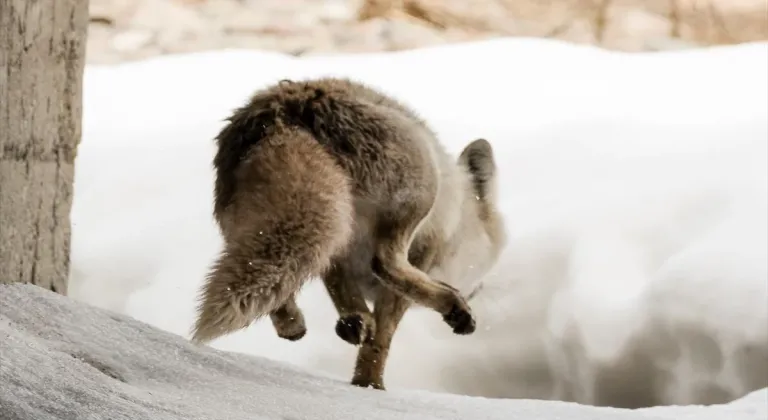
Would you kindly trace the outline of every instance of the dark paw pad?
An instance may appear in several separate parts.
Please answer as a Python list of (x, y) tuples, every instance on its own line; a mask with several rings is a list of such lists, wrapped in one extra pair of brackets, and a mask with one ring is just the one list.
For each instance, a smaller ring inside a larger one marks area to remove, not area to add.
[(280, 333), (277, 335), (281, 338), (291, 341), (297, 341), (304, 337), (305, 336), (307, 331), (306, 328), (304, 328), (297, 331), (292, 332), (288, 333)]
[(360, 345), (365, 340), (367, 335), (366, 326), (362, 316), (359, 314), (351, 314), (340, 318), (337, 322), (335, 329), (336, 333), (340, 338), (349, 343), (355, 345)]
[(454, 304), (448, 313), (443, 316), (444, 321), (453, 328), (453, 333), (461, 335), (466, 335), (471, 334), (475, 331), (476, 323), (471, 313), (467, 310), (462, 308), (458, 305)]

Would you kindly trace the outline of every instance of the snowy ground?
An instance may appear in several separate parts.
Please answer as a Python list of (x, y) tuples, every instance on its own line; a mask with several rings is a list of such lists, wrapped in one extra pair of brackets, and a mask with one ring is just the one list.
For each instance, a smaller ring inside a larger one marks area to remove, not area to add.
[(342, 420), (359, 417), (374, 420), (410, 419), (439, 420), (467, 419), (504, 420), (549, 420), (560, 419), (583, 420), (764, 420), (768, 414), (765, 402), (768, 392), (762, 390), (730, 404), (710, 407), (665, 407), (633, 411), (582, 406), (570, 403), (521, 400), (499, 400), (442, 395), (425, 392), (382, 392), (357, 388), (340, 381), (305, 372), (273, 361), (195, 346), (180, 338), (131, 319), (84, 305), (32, 285), (0, 285), (0, 356), (0, 417), (4, 420), (262, 420)]
[[(768, 43), (683, 52), (629, 55), (547, 41), (518, 38), (397, 53), (298, 59), (273, 53), (226, 51), (164, 57), (115, 67), (86, 67), (84, 133), (77, 160), (73, 226), (71, 296), (186, 337), (191, 325), (197, 289), (208, 266), (221, 244), (211, 213), (213, 138), (229, 111), (258, 88), (280, 79), (334, 74), (356, 77), (398, 97), (422, 113), (454, 154), (475, 137), (485, 137), (494, 144), (500, 169), (502, 208), (508, 220), (510, 245), (473, 304), (480, 328), (472, 337), (455, 337), (432, 311), (411, 310), (396, 335), (386, 374), (388, 387), (402, 396), (404, 387), (491, 397), (554, 399), (623, 407), (726, 402), (768, 385), (768, 202)], [(318, 281), (299, 297), (308, 319), (309, 334), (296, 344), (278, 339), (268, 320), (213, 343), (216, 348), (264, 356), (348, 381), (356, 351), (332, 333), (336, 316)]]

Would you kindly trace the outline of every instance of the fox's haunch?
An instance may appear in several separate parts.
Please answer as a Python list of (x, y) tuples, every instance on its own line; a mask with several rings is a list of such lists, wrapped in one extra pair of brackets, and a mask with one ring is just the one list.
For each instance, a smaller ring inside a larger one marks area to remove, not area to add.
[[(199, 343), (206, 342), (248, 326), (254, 321), (278, 309), (312, 277), (321, 275), (328, 267), (332, 257), (340, 252), (351, 239), (353, 209), (348, 177), (333, 159), (309, 133), (295, 129), (279, 129), (249, 149), (246, 156), (227, 178), (234, 180), (232, 197), (228, 205), (215, 213), (224, 237), (224, 248), (212, 266), (200, 293), (197, 320), (192, 332), (192, 340)], [(224, 138), (222, 147), (227, 147)]]

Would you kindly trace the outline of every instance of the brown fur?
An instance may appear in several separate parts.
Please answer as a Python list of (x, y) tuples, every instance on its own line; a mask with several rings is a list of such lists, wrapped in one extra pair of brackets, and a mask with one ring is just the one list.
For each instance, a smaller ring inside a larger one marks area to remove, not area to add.
[[(256, 93), (246, 105), (236, 110), (217, 138), (214, 214), (226, 242), (201, 291), (198, 319), (192, 333), (195, 342), (206, 342), (242, 328), (268, 313), (280, 337), (298, 340), (307, 331), (294, 298), (305, 280), (320, 275), (340, 315), (336, 333), (350, 343), (362, 343), (354, 383), (384, 388), (381, 379), (385, 358), (397, 324), (412, 301), (438, 311), (458, 335), (472, 333), (476, 325), (466, 302), (453, 287), (430, 277), (457, 281), (468, 276), (480, 276), (494, 263), (504, 242), (502, 221), (495, 210), (495, 169), (490, 144), (481, 139), (469, 144), (456, 163), (444, 152), (425, 123), (398, 102), (360, 84), (331, 78), (302, 82), (283, 82)], [(375, 299), (374, 314), (366, 306), (365, 297)]]

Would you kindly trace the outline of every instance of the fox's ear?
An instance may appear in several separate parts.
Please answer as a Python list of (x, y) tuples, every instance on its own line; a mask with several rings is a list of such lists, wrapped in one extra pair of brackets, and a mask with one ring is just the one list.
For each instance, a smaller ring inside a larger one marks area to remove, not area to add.
[(491, 144), (486, 139), (477, 139), (465, 147), (458, 159), (459, 164), (466, 167), (471, 177), (475, 194), (481, 199), (488, 199), (492, 193), (493, 183), (496, 173), (496, 167)]

